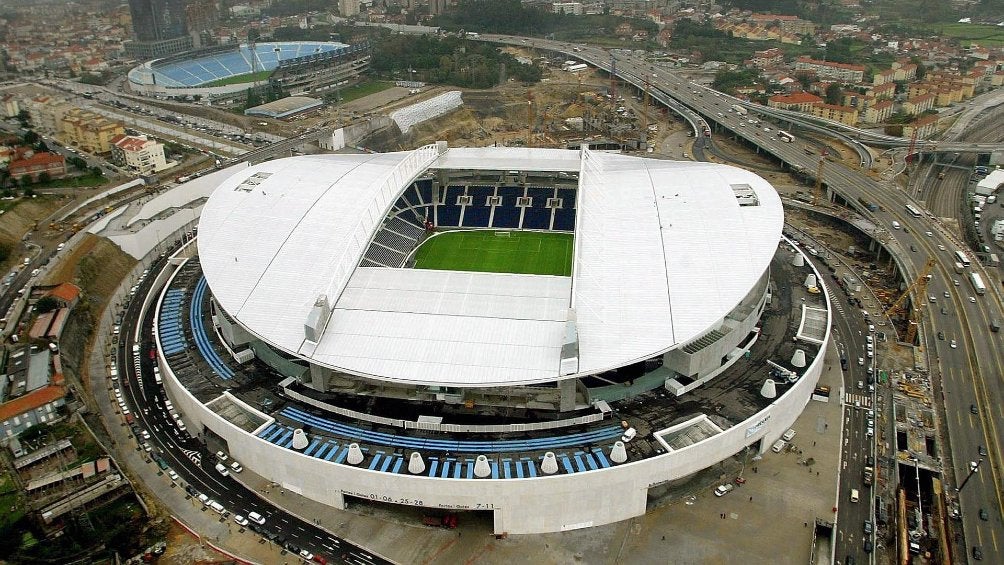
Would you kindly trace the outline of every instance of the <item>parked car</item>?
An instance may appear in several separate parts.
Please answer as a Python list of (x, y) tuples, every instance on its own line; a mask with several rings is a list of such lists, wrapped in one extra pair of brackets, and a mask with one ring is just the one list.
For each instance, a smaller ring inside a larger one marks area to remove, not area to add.
[(725, 495), (734, 490), (735, 486), (731, 483), (727, 483), (721, 485), (716, 488), (714, 492), (716, 496), (720, 497)]

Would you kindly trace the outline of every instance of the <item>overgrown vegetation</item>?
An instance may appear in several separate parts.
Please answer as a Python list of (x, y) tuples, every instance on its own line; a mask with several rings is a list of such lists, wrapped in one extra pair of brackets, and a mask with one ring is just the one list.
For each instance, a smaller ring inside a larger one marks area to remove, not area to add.
[(736, 70), (722, 69), (716, 73), (712, 86), (716, 90), (730, 94), (735, 94), (737, 88), (752, 86), (756, 85), (759, 81), (759, 71), (754, 68), (741, 68)]
[(449, 29), (488, 33), (499, 33), (530, 36), (545, 36), (561, 40), (579, 40), (589, 38), (611, 38), (618, 25), (626, 22), (631, 24), (633, 30), (646, 30), (651, 38), (659, 29), (653, 21), (606, 15), (589, 15), (575, 16), (552, 12), (539, 5), (524, 5), (518, 0), (460, 0), (456, 8), (436, 19), (436, 25)]
[(536, 65), (519, 63), (511, 54), (499, 51), (496, 46), (455, 37), (442, 37), (395, 35), (385, 35), (374, 42), (371, 70), (381, 75), (398, 79), (408, 79), (432, 83), (447, 84), (468, 88), (489, 88), (498, 85), (500, 80), (509, 77), (525, 83), (537, 83), (543, 71)]

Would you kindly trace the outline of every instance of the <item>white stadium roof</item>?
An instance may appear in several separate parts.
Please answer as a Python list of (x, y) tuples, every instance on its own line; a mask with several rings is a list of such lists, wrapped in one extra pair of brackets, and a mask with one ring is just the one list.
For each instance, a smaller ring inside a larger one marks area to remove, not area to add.
[[(546, 382), (577, 374), (589, 374), (642, 360), (690, 342), (716, 326), (743, 299), (767, 269), (781, 234), (783, 211), (777, 194), (763, 178), (730, 166), (648, 159), (605, 153), (536, 149), (447, 149), (442, 145), (390, 154), (304, 156), (265, 162), (241, 171), (220, 184), (203, 209), (198, 240), (200, 260), (214, 297), (228, 314), (255, 335), (281, 349), (337, 371), (412, 384), (459, 386), (497, 386)], [(370, 239), (401, 192), (428, 169), (567, 172), (579, 174), (573, 277), (357, 267)], [(331, 313), (317, 342), (306, 340), (304, 327), (319, 296), (326, 296)], [(562, 349), (571, 317), (578, 333), (578, 370), (562, 370)]]

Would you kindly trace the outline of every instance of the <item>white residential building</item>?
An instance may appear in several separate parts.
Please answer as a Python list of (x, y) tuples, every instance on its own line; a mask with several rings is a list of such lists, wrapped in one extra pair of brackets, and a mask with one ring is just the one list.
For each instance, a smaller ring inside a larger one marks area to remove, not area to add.
[(169, 166), (165, 158), (164, 145), (145, 136), (118, 135), (112, 139), (112, 158), (114, 162), (140, 174), (145, 174), (162, 170)]

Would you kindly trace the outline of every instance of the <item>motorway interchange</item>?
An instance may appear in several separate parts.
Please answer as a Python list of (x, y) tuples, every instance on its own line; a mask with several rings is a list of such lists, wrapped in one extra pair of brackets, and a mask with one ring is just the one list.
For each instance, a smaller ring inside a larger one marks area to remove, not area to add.
[[(992, 399), (1004, 397), (1004, 357), (1000, 334), (988, 331), (994, 322), (1003, 319), (1004, 302), (995, 284), (982, 296), (955, 286), (955, 251), (967, 248), (928, 213), (917, 216), (907, 211), (907, 204), (922, 211), (923, 205), (903, 191), (880, 183), (867, 174), (870, 163), (862, 157), (860, 166), (848, 166), (836, 161), (828, 163), (822, 179), (830, 193), (859, 209), (864, 201), (873, 206), (859, 210), (878, 227), (874, 236), (894, 256), (898, 268), (907, 282), (916, 279), (930, 256), (935, 260), (930, 290), (946, 304), (948, 315), (929, 307), (919, 334), (937, 390), (944, 392), (943, 425), (947, 427), (952, 469), (945, 460), (945, 480), (954, 492), (970, 473), (971, 463), (978, 452), (987, 452), (981, 467), (958, 493), (966, 545), (956, 548), (956, 554), (979, 556), (991, 562), (1004, 563), (1004, 547), (1000, 547), (1001, 519), (1004, 503), (997, 485), (1001, 484), (1001, 437), (997, 429), (1004, 424), (1004, 407)], [(618, 76), (640, 90), (648, 88), (656, 101), (671, 97), (673, 104), (686, 106), (685, 117), (699, 136), (709, 123), (802, 171), (814, 171), (818, 165), (820, 145), (798, 137), (788, 144), (749, 119), (758, 112), (766, 114), (769, 110), (721, 94), (674, 75), (672, 69), (658, 67), (638, 58), (621, 56), (616, 63)], [(581, 59), (601, 68), (609, 69), (611, 55), (604, 50), (552, 41), (504, 36), (482, 36), (483, 39), (553, 51)], [(863, 518), (874, 514), (874, 508), (865, 513), (850, 511), (838, 517), (838, 529), (864, 533)], [(858, 535), (854, 544), (838, 539), (836, 555), (858, 554), (865, 548)], [(852, 437), (863, 427), (867, 431), (867, 419), (850, 415), (844, 436)], [(874, 436), (864, 436), (861, 449), (853, 449), (858, 459), (874, 453)], [(949, 151), (983, 150), (984, 145), (954, 143)], [(997, 272), (989, 276), (977, 262), (970, 267), (989, 281), (1001, 279)], [(853, 370), (846, 375), (845, 387), (852, 390), (860, 376)], [(842, 472), (842, 485), (859, 480), (861, 473)], [(750, 116), (740, 116), (731, 106), (741, 104)], [(951, 337), (944, 341), (936, 339), (938, 331)], [(847, 490), (842, 489), (840, 503), (847, 499)], [(858, 335), (851, 326), (847, 335)], [(872, 507), (857, 503), (856, 508)], [(860, 144), (851, 144), (860, 152)]]

